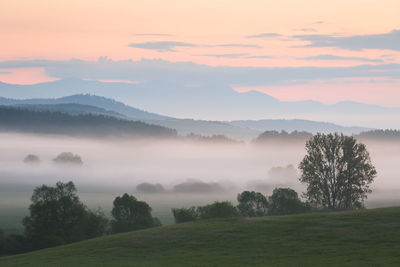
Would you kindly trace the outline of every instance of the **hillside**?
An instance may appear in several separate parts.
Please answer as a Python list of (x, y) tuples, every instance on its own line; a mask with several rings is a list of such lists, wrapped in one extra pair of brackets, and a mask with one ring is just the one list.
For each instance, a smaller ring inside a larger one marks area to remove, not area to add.
[(91, 114), (82, 114), (74, 116), (66, 113), (45, 111), (37, 111), (15, 107), (8, 107), (0, 106), (0, 131), (5, 132), (20, 132), (69, 135), (76, 136), (99, 137), (175, 137), (177, 134), (175, 130), (156, 125), (152, 125), (137, 121), (130, 121), (108, 116)]
[(400, 208), (379, 209), (343, 212), (266, 217), (254, 219), (226, 219), (201, 221), (109, 236), (25, 254), (0, 258), (0, 266), (19, 266), (23, 265), (36, 266), (161, 266), (400, 266), (399, 252), (400, 248)]
[(111, 111), (117, 114), (132, 118), (133, 119), (152, 119), (156, 120), (167, 119), (168, 117), (152, 113), (128, 106), (122, 103), (109, 98), (107, 98), (95, 95), (85, 94), (78, 94), (69, 96), (57, 98), (49, 98), (19, 99), (12, 99), (0, 97), (0, 105), (24, 105), (26, 106), (31, 105), (35, 106), (40, 105), (52, 105), (54, 110), (56, 107), (60, 107), (59, 104), (76, 104), (83, 105), (87, 107), (92, 111), (94, 106), (105, 111)]

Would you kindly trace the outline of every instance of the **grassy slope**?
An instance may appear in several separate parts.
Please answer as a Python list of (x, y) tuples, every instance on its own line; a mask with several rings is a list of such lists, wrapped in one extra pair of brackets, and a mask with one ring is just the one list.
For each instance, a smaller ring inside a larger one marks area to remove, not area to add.
[(15, 266), (19, 265), (34, 266), (98, 266), (102, 265), (131, 266), (253, 266), (257, 265), (272, 266), (400, 266), (400, 207), (360, 211), (269, 217), (253, 219), (236, 219), (208, 220), (110, 236), (15, 256), (0, 258), (0, 266)]

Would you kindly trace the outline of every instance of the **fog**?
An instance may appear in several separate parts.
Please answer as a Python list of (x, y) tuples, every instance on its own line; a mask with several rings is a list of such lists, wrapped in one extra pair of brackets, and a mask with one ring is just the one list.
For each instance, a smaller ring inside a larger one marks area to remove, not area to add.
[[(246, 189), (259, 191), (269, 196), (275, 187), (291, 187), (301, 194), (306, 187), (298, 182), (299, 173), (297, 166), (305, 154), (304, 144), (283, 145), (242, 143), (227, 144), (209, 143), (184, 140), (136, 140), (88, 139), (54, 136), (44, 136), (20, 134), (0, 134), (0, 224), (19, 219), (27, 212), (33, 188), (44, 184), (53, 185), (58, 181), (73, 181), (77, 187), (81, 200), (90, 208), (102, 207), (108, 215), (114, 198), (125, 192), (133, 194), (141, 200), (147, 201), (153, 208), (153, 214), (161, 219), (165, 225), (173, 222), (170, 208), (204, 204), (219, 200), (229, 200), (235, 202), (236, 194)], [(391, 206), (400, 204), (400, 199), (397, 195), (400, 189), (400, 181), (397, 166), (400, 161), (400, 143), (377, 142), (373, 143), (365, 141), (378, 174), (372, 186), (373, 192), (365, 203), (367, 207)], [(56, 164), (54, 159), (63, 152), (69, 152), (81, 158), (83, 164)], [(30, 164), (23, 161), (29, 155), (38, 156), (40, 161)]]

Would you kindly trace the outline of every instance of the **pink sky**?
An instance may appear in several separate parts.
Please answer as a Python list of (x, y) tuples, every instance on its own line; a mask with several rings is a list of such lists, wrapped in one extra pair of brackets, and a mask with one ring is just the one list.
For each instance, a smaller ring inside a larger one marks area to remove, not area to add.
[[(106, 56), (114, 60), (130, 59), (134, 60), (159, 58), (171, 61), (189, 61), (209, 65), (287, 67), (311, 66), (322, 67), (337, 67), (367, 64), (400, 63), (400, 50), (372, 49), (353, 50), (336, 47), (300, 47), (310, 43), (291, 37), (295, 35), (318, 34), (341, 36), (384, 34), (400, 28), (399, 21), (400, 1), (396, 0), (328, 0), (286, 0), (276, 1), (258, 0), (236, 1), (220, 0), (187, 1), (181, 0), (150, 0), (146, 1), (126, 0), (103, 1), (95, 0), (36, 0), (0, 0), (0, 35), (2, 39), (0, 53), (0, 61), (34, 59), (67, 60), (73, 58), (96, 61), (99, 56)], [(375, 83), (369, 83), (362, 79), (355, 78), (352, 83), (341, 80), (335, 81), (318, 81), (303, 85), (255, 88), (284, 100), (294, 100), (311, 99), (326, 102), (333, 102), (345, 99), (385, 105), (396, 105), (400, 100), (398, 91), (400, 87), (399, 79), (375, 79)], [(0, 81), (8, 83), (29, 84), (53, 80), (41, 68), (27, 68), (15, 69), (5, 68), (0, 70)], [(159, 51), (129, 47), (129, 43), (158, 42), (169, 41), (195, 44), (191, 46), (176, 47), (174, 51)], [(331, 55), (344, 58), (341, 60), (322, 60), (304, 59), (319, 55)], [(245, 36), (256, 35), (262, 33), (277, 33), (282, 36), (271, 38), (246, 38)], [(234, 46), (228, 47), (221, 44), (238, 44), (257, 47)], [(231, 54), (231, 58), (216, 55)]]

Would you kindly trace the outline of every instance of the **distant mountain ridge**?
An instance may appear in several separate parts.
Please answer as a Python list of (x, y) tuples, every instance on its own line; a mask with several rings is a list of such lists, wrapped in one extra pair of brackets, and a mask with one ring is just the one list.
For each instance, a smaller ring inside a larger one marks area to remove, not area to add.
[(85, 114), (95, 114), (115, 117), (130, 120), (139, 120), (149, 124), (158, 125), (177, 130), (180, 135), (196, 134), (206, 136), (221, 135), (240, 140), (249, 140), (255, 138), (262, 132), (270, 130), (279, 131), (283, 130), (288, 132), (297, 131), (305, 131), (313, 133), (319, 132), (323, 133), (334, 132), (342, 132), (346, 134), (357, 134), (363, 131), (371, 130), (370, 128), (360, 127), (346, 127), (330, 123), (301, 120), (261, 120), (255, 121), (251, 120), (223, 121), (210, 121), (187, 119), (178, 119), (144, 111), (124, 104), (115, 100), (95, 95), (83, 94), (85, 95), (74, 95), (60, 98), (50, 99), (24, 99), (20, 100), (4, 98), (0, 98), (0, 105), (15, 106), (38, 111), (53, 111), (67, 113), (72, 115)]
[(101, 108), (102, 112), (109, 111), (115, 112), (114, 116), (119, 114), (134, 119), (153, 119), (155, 120), (166, 119), (170, 117), (160, 115), (135, 108), (126, 105), (121, 102), (116, 101), (112, 99), (99, 96), (95, 95), (85, 94), (78, 94), (69, 96), (57, 98), (44, 98), (22, 99), (12, 99), (0, 97), (0, 105), (47, 105), (70, 104), (77, 104), (94, 107)]
[[(117, 82), (104, 82), (93, 80), (83, 80), (75, 78), (69, 78), (45, 83), (30, 85), (16, 85), (0, 83), (0, 96), (19, 99), (34, 98), (56, 98), (79, 94), (92, 94), (115, 99), (142, 110), (150, 110), (157, 114), (161, 114), (176, 118), (188, 118), (226, 121), (239, 119), (243, 120), (252, 119), (300, 119), (316, 121), (327, 121), (341, 125), (359, 125), (374, 128), (387, 128), (400, 129), (400, 107), (385, 107), (348, 101), (340, 102), (336, 104), (325, 104), (314, 101), (281, 101), (266, 94), (255, 91), (239, 92), (225, 84), (204, 81), (198, 84), (187, 84), (179, 80), (152, 80), (136, 84), (132, 84)], [(114, 110), (122, 114), (121, 110)], [(188, 76), (185, 80), (191, 80)]]

